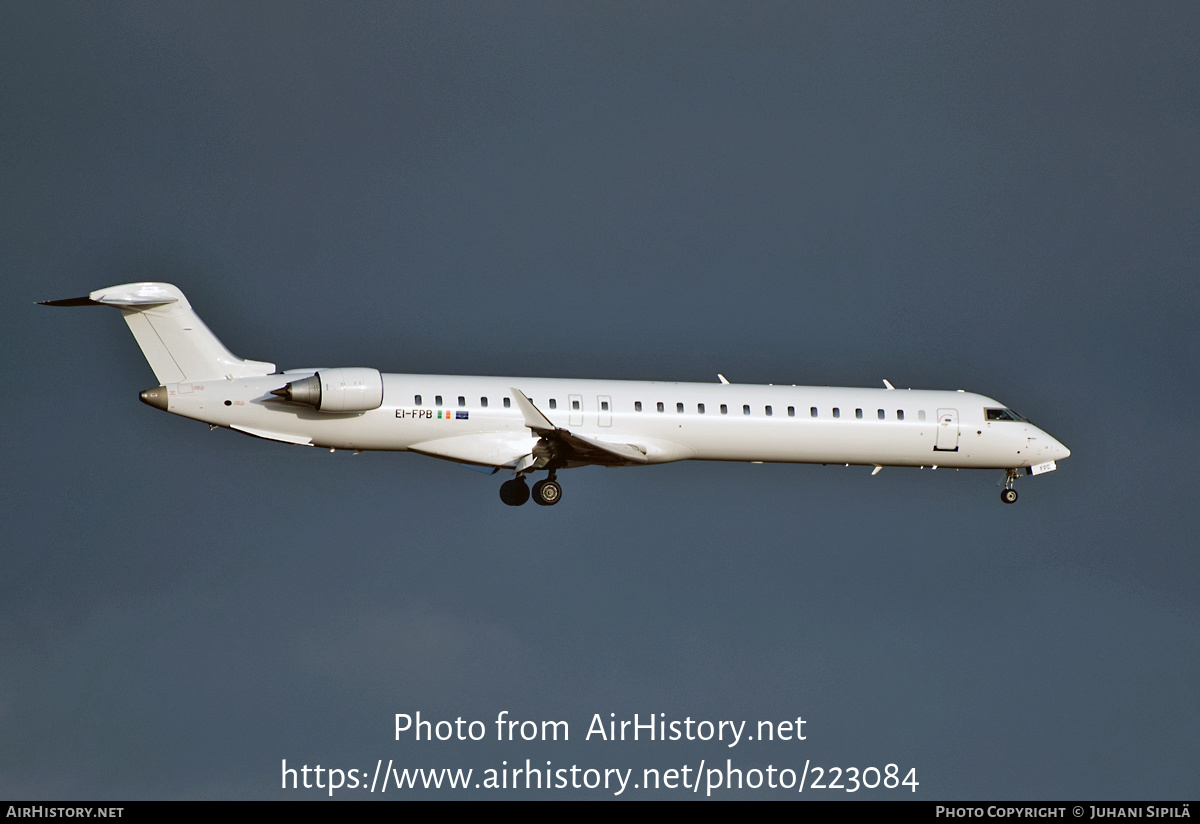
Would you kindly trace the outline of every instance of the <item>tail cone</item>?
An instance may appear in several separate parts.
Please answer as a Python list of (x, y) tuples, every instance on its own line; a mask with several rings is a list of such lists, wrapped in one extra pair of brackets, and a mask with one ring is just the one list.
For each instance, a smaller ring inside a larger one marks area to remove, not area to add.
[(142, 402), (164, 411), (168, 411), (168, 393), (165, 386), (159, 386), (154, 388), (145, 390), (140, 393), (139, 397)]

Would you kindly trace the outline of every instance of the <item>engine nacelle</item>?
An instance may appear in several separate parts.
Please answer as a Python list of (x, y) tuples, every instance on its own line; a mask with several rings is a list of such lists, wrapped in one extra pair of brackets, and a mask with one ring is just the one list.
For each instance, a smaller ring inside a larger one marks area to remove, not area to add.
[(379, 371), (373, 368), (348, 367), (320, 370), (311, 377), (291, 382), (270, 393), (291, 402), (311, 406), (322, 412), (331, 413), (364, 412), (380, 408), (383, 398), (383, 381)]

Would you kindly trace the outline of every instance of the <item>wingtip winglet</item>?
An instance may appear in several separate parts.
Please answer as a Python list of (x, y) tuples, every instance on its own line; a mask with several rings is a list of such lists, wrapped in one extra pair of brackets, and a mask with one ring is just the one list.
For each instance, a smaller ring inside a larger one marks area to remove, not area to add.
[(548, 431), (554, 431), (556, 427), (533, 403), (521, 390), (515, 387), (510, 387), (511, 392), (518, 407), (522, 413), (527, 427), (535, 432)]

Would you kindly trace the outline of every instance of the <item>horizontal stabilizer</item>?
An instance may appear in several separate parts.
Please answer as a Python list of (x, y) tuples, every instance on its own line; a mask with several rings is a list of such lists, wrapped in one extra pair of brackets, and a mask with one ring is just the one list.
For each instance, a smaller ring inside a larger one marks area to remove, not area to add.
[(184, 297), (174, 285), (144, 282), (108, 287), (94, 291), (87, 296), (53, 301), (38, 302), (42, 305), (70, 307), (92, 305), (106, 305), (118, 307), (144, 307), (159, 306), (179, 302)]
[(96, 305), (104, 305), (94, 300), (87, 296), (82, 297), (49, 301), (39, 301), (38, 304), (42, 305), (64, 307), (70, 307)]

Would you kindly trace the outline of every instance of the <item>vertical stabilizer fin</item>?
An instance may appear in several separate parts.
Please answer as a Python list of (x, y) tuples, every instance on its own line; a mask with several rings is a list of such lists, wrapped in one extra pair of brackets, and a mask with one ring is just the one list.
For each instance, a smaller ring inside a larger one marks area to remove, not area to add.
[(180, 289), (168, 283), (140, 282), (108, 287), (94, 291), (85, 297), (43, 303), (58, 306), (107, 305), (120, 310), (160, 384), (268, 375), (275, 371), (275, 364), (238, 358), (228, 350), (195, 313)]

